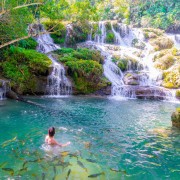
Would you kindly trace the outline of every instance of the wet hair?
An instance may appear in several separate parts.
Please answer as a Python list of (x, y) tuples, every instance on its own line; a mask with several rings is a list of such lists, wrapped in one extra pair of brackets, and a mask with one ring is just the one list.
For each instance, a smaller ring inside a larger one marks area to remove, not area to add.
[(54, 127), (50, 127), (48, 131), (49, 136), (52, 137), (54, 136), (55, 132), (55, 128)]

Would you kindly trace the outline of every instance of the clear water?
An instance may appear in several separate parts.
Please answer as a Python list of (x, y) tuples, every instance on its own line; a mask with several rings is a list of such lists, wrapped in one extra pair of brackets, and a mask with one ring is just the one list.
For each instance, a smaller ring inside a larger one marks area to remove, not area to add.
[[(102, 173), (94, 179), (112, 179), (116, 180), (123, 179), (179, 179), (180, 171), (180, 130), (171, 127), (170, 117), (172, 112), (179, 105), (166, 102), (154, 101), (131, 100), (127, 101), (117, 101), (112, 99), (85, 97), (68, 97), (70, 98), (52, 99), (30, 99), (36, 102), (43, 104), (45, 108), (38, 107), (23, 103), (9, 100), (0, 101), (0, 179), (83, 179), (89, 179), (88, 176), (93, 174)], [(64, 148), (54, 147), (49, 147), (43, 143), (47, 130), (51, 126), (55, 126), (56, 130), (56, 139), (60, 142), (64, 143), (68, 141), (73, 143), (69, 146)], [(79, 162), (83, 163), (84, 169), (77, 163)], [(93, 162), (85, 160), (90, 158)], [(90, 148), (87, 142), (91, 143)]]

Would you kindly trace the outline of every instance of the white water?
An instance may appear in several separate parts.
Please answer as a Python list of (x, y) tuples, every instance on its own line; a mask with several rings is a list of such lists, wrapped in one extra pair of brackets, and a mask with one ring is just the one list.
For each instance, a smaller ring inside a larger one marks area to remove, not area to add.
[(6, 94), (10, 89), (9, 82), (8, 81), (0, 80), (0, 100), (1, 100), (5, 99), (6, 95)]
[[(87, 45), (90, 44), (96, 49), (100, 50), (102, 54), (105, 58), (105, 62), (103, 66), (104, 68), (104, 75), (112, 84), (111, 94), (113, 98), (123, 99), (126, 98), (136, 98), (139, 96), (137, 92), (142, 89), (148, 93), (143, 96), (165, 99), (171, 101), (176, 101), (175, 94), (176, 90), (172, 90), (161, 87), (160, 85), (162, 81), (162, 72), (154, 67), (153, 58), (160, 52), (154, 52), (153, 47), (147, 42), (145, 40), (143, 33), (140, 29), (134, 28), (130, 28), (126, 25), (122, 24), (116, 24), (116, 30), (111, 21), (111, 29), (115, 37), (115, 44), (113, 45), (106, 44), (106, 37), (107, 33), (105, 23), (101, 21), (98, 25), (99, 29), (93, 40), (92, 36), (92, 29), (88, 39), (94, 42), (87, 42)], [(128, 60), (128, 67), (125, 72), (122, 72), (118, 66), (112, 60), (113, 55), (119, 56), (121, 59), (129, 57), (130, 59), (134, 59), (136, 62), (136, 64), (132, 63), (132, 61)], [(138, 84), (136, 85), (131, 85), (125, 84), (124, 79), (125, 75), (130, 72), (131, 72), (137, 80)], [(177, 48), (180, 47), (180, 35), (169, 35), (170, 38), (173, 39)], [(137, 39), (139, 43), (144, 44), (144, 49), (138, 49), (132, 46), (133, 39)], [(138, 56), (135, 54), (141, 54)]]
[[(58, 97), (63, 95), (68, 95), (72, 94), (72, 87), (71, 83), (68, 79), (65, 74), (65, 70), (63, 66), (55, 60), (57, 59), (49, 52), (51, 52), (61, 48), (53, 42), (53, 40), (48, 33), (47, 34), (43, 34), (38, 36), (36, 39), (36, 40), (38, 43), (37, 51), (38, 51), (47, 55), (52, 62), (52, 71), (50, 75), (48, 77), (46, 89), (46, 94), (51, 97)], [(46, 31), (44, 30), (43, 30), (44, 32)]]

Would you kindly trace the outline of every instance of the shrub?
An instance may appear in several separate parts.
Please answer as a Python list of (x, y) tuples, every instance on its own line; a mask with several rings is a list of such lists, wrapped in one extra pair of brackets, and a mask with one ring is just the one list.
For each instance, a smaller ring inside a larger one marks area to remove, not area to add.
[(115, 39), (114, 33), (110, 32), (108, 32), (106, 36), (106, 42), (109, 43), (114, 43), (114, 37)]
[(36, 49), (36, 48), (38, 44), (33, 38), (27, 38), (29, 39), (21, 40), (18, 42), (18, 46), (26, 49)]
[(12, 46), (6, 53), (4, 57), (5, 57), (5, 61), (2, 63), (2, 67), (4, 76), (11, 80), (11, 82), (12, 88), (22, 94), (30, 90), (33, 94), (36, 84), (35, 79), (35, 76), (43, 75), (47, 75), (48, 70), (51, 63), (51, 61), (48, 57), (43, 54), (39, 53), (34, 50), (27, 50), (23, 48), (20, 48)]

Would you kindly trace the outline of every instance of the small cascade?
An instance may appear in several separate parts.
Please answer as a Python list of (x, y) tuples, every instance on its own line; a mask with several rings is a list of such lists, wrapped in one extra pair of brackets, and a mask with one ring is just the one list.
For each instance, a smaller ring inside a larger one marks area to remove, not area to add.
[[(72, 94), (72, 87), (71, 83), (65, 75), (65, 70), (63, 66), (55, 60), (57, 59), (49, 52), (51, 52), (61, 48), (53, 42), (53, 40), (48, 33), (47, 34), (43, 34), (36, 37), (36, 41), (38, 42), (37, 52), (38, 51), (47, 55), (52, 62), (52, 71), (50, 75), (48, 77), (46, 89), (46, 94), (54, 97), (55, 96), (68, 95)], [(44, 28), (43, 27), (42, 32), (45, 32)]]
[(174, 44), (177, 49), (180, 49), (180, 34), (166, 34), (169, 38), (173, 40)]
[(52, 60), (53, 65), (53, 69), (51, 74), (48, 76), (48, 80), (46, 90), (48, 95), (53, 96), (67, 95), (71, 95), (72, 93), (72, 87), (70, 82), (66, 76), (65, 75), (65, 70), (63, 66), (59, 63), (57, 63), (56, 59), (51, 54), (47, 56)]
[(95, 36), (95, 40), (94, 41), (98, 43), (105, 43), (106, 37), (106, 31), (105, 22), (100, 21), (98, 25), (98, 30)]
[[(112, 87), (111, 92), (112, 97), (125, 98), (132, 98), (163, 99), (167, 100), (176, 101), (175, 94), (175, 90), (171, 90), (166, 88), (161, 87), (162, 79), (162, 72), (154, 67), (153, 59), (160, 52), (154, 52), (154, 48), (146, 41), (143, 33), (141, 29), (135, 28), (131, 28), (128, 26), (121, 23), (109, 22), (104, 22), (100, 21), (98, 25), (98, 32), (96, 33), (94, 41), (92, 41), (92, 28), (90, 34), (88, 38), (87, 47), (93, 48), (99, 50), (105, 58), (105, 62), (103, 66), (104, 70), (104, 74), (107, 79), (112, 83)], [(117, 62), (113, 60), (114, 56), (122, 59), (126, 59), (127, 64), (125, 69), (123, 72), (118, 66), (118, 60)], [(106, 33), (111, 31), (114, 35), (114, 44), (112, 45), (106, 43)], [(180, 35), (175, 35), (167, 34), (174, 41), (177, 48), (180, 47)], [(106, 29), (107, 25), (106, 23), (110, 23), (111, 30), (109, 30), (109, 24), (108, 25), (108, 32)]]
[(0, 80), (0, 100), (1, 100), (5, 99), (6, 95), (6, 94), (10, 89), (9, 82), (4, 80)]
[[(37, 52), (38, 51), (45, 54), (56, 50), (60, 48), (58, 45), (54, 44), (53, 40), (48, 33), (44, 34), (43, 34), (36, 37), (36, 40), (38, 44), (37, 48)], [(44, 28), (43, 27), (42, 32), (45, 32)]]

